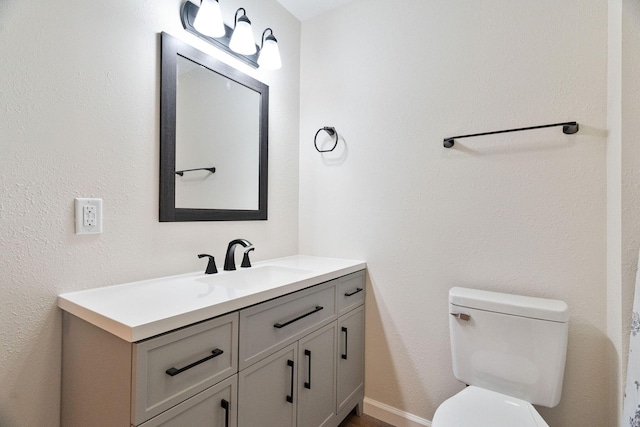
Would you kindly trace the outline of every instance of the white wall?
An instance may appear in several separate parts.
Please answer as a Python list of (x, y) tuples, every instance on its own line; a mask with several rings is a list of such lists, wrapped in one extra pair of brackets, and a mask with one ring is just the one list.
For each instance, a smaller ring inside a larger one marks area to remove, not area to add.
[[(554, 409), (540, 409), (550, 426), (608, 426), (608, 401), (602, 397), (611, 368), (607, 361), (612, 343), (607, 339), (606, 232), (607, 23), (606, 0), (517, 2), (498, 0), (440, 2), (415, 0), (391, 3), (380, 0), (356, 0), (342, 7), (303, 24), (301, 77), (300, 248), (305, 253), (367, 259), (369, 270), (366, 367), (366, 397), (428, 420), (442, 401), (463, 387), (452, 375), (448, 339), (447, 290), (453, 286), (468, 286), (565, 300), (571, 308), (570, 341), (562, 402)], [(580, 122), (580, 133), (571, 137), (553, 129), (458, 141), (452, 150), (442, 148), (442, 138), (455, 135), (569, 120)], [(313, 134), (323, 125), (335, 126), (343, 139), (336, 154), (319, 155), (313, 147)]]
[(640, 123), (640, 78), (640, 4), (633, 0), (623, 0), (622, 27), (622, 50), (621, 55), (622, 69), (621, 80), (622, 154), (621, 158), (622, 168), (622, 261), (623, 279), (622, 302), (622, 322), (624, 331), (625, 353), (628, 349), (628, 338), (630, 327), (634, 288), (640, 244)]
[(609, 0), (609, 40), (608, 53), (609, 63), (608, 78), (609, 82), (608, 117), (609, 132), (607, 158), (608, 247), (607, 251), (608, 267), (608, 332), (616, 351), (611, 353), (612, 379), (610, 387), (612, 419), (620, 413), (626, 369), (632, 306), (640, 240), (640, 147), (640, 126), (637, 119), (640, 112), (640, 81), (637, 77), (640, 73), (640, 11), (637, 0)]
[[(279, 41), (285, 67), (277, 72), (251, 70), (183, 31), (179, 18), (181, 0), (36, 2), (19, 0), (0, 2), (0, 263), (0, 425), (4, 427), (54, 426), (59, 414), (61, 316), (55, 301), (59, 293), (203, 269), (206, 264), (195, 256), (201, 252), (212, 253), (221, 265), (228, 240), (239, 237), (250, 239), (256, 245), (255, 260), (298, 253), (298, 167), (300, 23), (273, 0), (224, 0), (223, 5), (229, 23), (237, 7), (245, 6), (257, 32), (270, 25)], [(164, 30), (242, 69), (270, 86), (269, 221), (256, 222), (158, 223), (159, 125), (159, 33)], [(75, 236), (73, 222), (73, 199), (79, 196), (104, 198), (104, 234), (96, 236)]]
[(611, 420), (620, 417), (623, 393), (622, 383), (623, 373), (623, 326), (621, 321), (622, 315), (622, 278), (623, 274), (622, 255), (622, 161), (622, 60), (622, 0), (608, 0), (608, 102), (607, 113), (608, 123), (607, 160), (607, 333), (612, 343), (608, 359), (611, 374), (608, 391)]

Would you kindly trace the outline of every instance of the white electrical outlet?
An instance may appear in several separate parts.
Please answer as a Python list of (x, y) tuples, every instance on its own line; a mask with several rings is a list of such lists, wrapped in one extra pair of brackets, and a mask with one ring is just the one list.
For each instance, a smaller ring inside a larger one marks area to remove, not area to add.
[(83, 227), (94, 227), (96, 223), (96, 207), (92, 205), (84, 205), (83, 208)]
[(96, 198), (75, 198), (75, 224), (76, 234), (97, 234), (102, 233), (102, 199)]

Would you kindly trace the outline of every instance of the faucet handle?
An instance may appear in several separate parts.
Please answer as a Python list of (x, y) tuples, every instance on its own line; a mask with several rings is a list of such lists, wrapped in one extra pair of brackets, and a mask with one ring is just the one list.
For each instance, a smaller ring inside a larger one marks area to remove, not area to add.
[(207, 267), (205, 271), (205, 274), (214, 274), (218, 272), (217, 269), (214, 256), (207, 254), (200, 254), (199, 253), (198, 258), (208, 257), (209, 259)]
[(250, 252), (256, 249), (253, 246), (248, 248), (244, 251), (243, 259), (241, 265), (241, 267), (246, 268), (251, 267), (251, 265), (249, 257), (249, 252)]

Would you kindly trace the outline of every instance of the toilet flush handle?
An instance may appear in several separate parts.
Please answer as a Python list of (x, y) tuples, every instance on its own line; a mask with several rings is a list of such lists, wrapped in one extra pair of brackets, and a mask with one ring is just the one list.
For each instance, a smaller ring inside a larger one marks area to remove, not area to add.
[(471, 317), (469, 314), (461, 313), (450, 313), (450, 314), (458, 319), (466, 321), (469, 321)]

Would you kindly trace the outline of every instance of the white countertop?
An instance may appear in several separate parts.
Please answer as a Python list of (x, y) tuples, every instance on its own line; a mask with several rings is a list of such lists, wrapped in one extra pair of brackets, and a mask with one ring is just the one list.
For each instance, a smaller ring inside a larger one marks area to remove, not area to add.
[(165, 332), (214, 317), (343, 276), (366, 268), (366, 263), (362, 261), (315, 257), (299, 255), (254, 263), (253, 267), (234, 271), (221, 271), (217, 274), (205, 275), (201, 272), (160, 278), (62, 294), (58, 296), (58, 307), (129, 342), (139, 341)]

